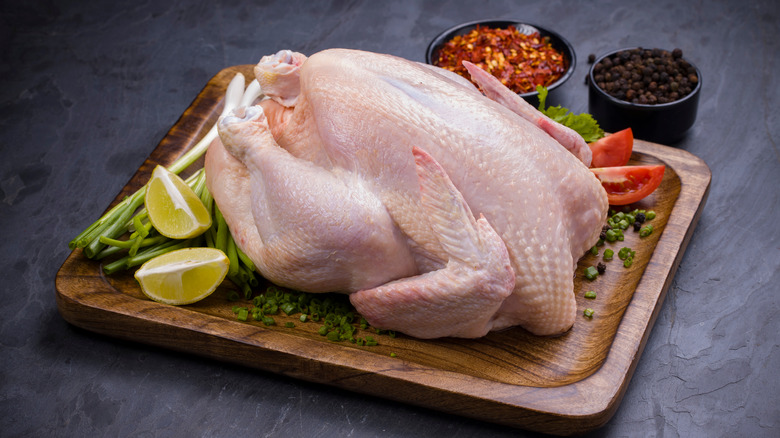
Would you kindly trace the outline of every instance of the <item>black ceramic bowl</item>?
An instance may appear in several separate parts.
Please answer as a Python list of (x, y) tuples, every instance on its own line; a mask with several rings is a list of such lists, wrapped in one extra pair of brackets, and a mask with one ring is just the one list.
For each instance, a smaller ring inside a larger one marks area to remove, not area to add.
[(598, 122), (602, 129), (608, 132), (615, 132), (630, 127), (635, 138), (663, 144), (675, 143), (683, 139), (695, 122), (702, 83), (701, 73), (695, 65), (686, 60), (695, 70), (698, 80), (696, 84), (688, 95), (678, 100), (669, 103), (649, 104), (643, 104), (633, 103), (613, 97), (596, 84), (594, 71), (597, 64), (607, 57), (614, 57), (618, 52), (635, 49), (633, 48), (624, 48), (602, 55), (591, 66), (588, 77), (589, 91), (589, 112)]
[[(548, 97), (546, 102), (548, 106), (558, 104), (555, 91), (572, 76), (576, 65), (576, 58), (574, 50), (569, 42), (555, 32), (537, 25), (519, 21), (497, 20), (484, 20), (474, 21), (457, 25), (442, 32), (432, 40), (426, 51), (426, 60), (427, 64), (435, 65), (432, 61), (438, 57), (438, 50), (445, 43), (458, 35), (464, 35), (475, 29), (477, 25), (495, 28), (505, 28), (509, 26), (514, 26), (522, 33), (528, 34), (538, 31), (542, 37), (548, 37), (552, 47), (561, 52), (567, 61), (567, 69), (563, 76), (548, 87)], [(538, 106), (538, 92), (533, 92), (518, 94), (534, 106)]]

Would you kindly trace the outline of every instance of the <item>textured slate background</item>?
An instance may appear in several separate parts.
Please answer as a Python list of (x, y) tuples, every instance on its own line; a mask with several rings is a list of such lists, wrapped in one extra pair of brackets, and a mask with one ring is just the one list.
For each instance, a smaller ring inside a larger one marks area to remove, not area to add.
[(586, 56), (628, 46), (679, 48), (702, 70), (704, 84), (697, 123), (689, 136), (676, 145), (702, 158), (713, 171), (709, 200), (618, 412), (595, 436), (780, 436), (780, 367), (778, 295), (780, 276), (778, 225), (780, 184), (778, 51), (780, 3), (773, 1), (516, 1), (380, 2), (295, 0), (255, 2), (225, 1), (134, 1), (3, 1), (0, 14), (0, 269), (0, 436), (356, 436), (534, 436), (514, 430), (95, 335), (69, 325), (58, 315), (54, 299), (54, 275), (69, 253), (66, 242), (99, 215), (210, 78), (227, 65), (255, 63), (261, 56), (288, 47), (308, 54), (331, 46), (386, 52), (422, 62), (427, 42), (450, 25), (478, 18), (517, 18), (554, 28), (573, 43), (579, 60), (574, 78), (564, 86), (561, 101), (576, 112), (587, 111)]

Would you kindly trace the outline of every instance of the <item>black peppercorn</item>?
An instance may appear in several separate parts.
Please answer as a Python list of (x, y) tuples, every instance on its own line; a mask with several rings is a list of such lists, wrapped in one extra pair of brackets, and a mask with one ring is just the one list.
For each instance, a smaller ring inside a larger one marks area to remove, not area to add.
[(676, 48), (671, 52), (666, 50), (637, 48), (635, 49), (623, 50), (603, 59), (594, 65), (594, 71), (600, 75), (596, 79), (596, 85), (614, 97), (642, 104), (651, 104), (672, 102), (690, 94), (699, 81), (694, 67), (682, 58), (682, 49)]

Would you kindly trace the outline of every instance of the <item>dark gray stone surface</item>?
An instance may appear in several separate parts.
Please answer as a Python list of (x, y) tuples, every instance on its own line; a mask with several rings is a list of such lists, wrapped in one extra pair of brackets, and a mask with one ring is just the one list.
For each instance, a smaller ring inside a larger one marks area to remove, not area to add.
[(780, 357), (779, 340), (780, 241), (777, 222), (780, 213), (779, 84), (778, 78), (780, 4), (776, 1), (523, 1), (378, 2), (289, 0), (276, 2), (204, 1), (173, 2), (137, 0), (131, 2), (63, 1), (3, 1), (0, 13), (0, 230), (0, 436), (272, 436), (525, 436), (523, 432), (189, 356), (95, 335), (67, 324), (56, 311), (54, 276), (68, 254), (67, 241), (99, 215), (206, 83), (225, 66), (251, 63), (284, 47), (308, 53), (331, 47), (358, 48), (422, 60), (428, 40), (450, 25), (477, 18), (515, 18), (552, 27), (573, 43), (579, 59), (575, 77), (564, 86), (563, 103), (577, 112), (587, 111), (586, 55), (628, 46), (679, 48), (701, 69), (704, 81), (698, 120), (691, 135), (676, 145), (702, 158), (713, 171), (710, 197), (618, 412), (595, 436), (780, 436)]

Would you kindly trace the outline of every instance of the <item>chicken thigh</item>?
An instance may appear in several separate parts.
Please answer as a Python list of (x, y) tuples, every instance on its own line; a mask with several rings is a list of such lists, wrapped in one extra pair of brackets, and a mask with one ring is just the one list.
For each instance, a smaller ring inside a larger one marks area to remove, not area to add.
[(220, 139), (212, 144), (206, 158), (207, 183), (238, 244), (270, 282), (304, 291), (349, 293), (353, 305), (372, 325), (424, 338), (451, 336), (478, 338), (488, 332), (518, 325), (538, 335), (560, 334), (572, 326), (576, 310), (572, 281), (577, 259), (596, 242), (608, 207), (604, 190), (585, 165), (590, 161), (589, 149), (580, 137), (545, 117), (498, 82), (482, 76), (478, 67), (471, 72), (483, 92), (447, 71), (387, 55), (335, 48), (306, 57), (286, 50), (262, 59), (254, 70), (267, 98), (260, 105), (238, 109), (218, 121)]

